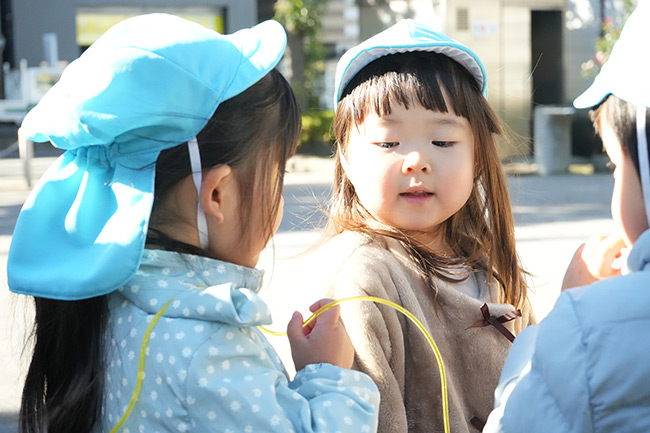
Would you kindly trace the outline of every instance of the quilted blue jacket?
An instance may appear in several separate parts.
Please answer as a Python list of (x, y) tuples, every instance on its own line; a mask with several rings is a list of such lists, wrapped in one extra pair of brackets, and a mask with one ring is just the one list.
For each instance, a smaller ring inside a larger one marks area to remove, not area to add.
[[(95, 427), (94, 432), (109, 432), (118, 422), (128, 407), (136, 382), (143, 338), (149, 334), (142, 387), (132, 411), (120, 431), (125, 432), (349, 432), (372, 432), (376, 431), (379, 394), (374, 383), (365, 374), (327, 364), (310, 365), (297, 373), (293, 381), (289, 380), (277, 355), (256, 326), (271, 323), (270, 312), (257, 293), (261, 283), (262, 271), (196, 256), (146, 249), (139, 270), (127, 285), (109, 296), (110, 321), (106, 335), (107, 363), (105, 394), (101, 419)], [(147, 330), (157, 313), (168, 305), (151, 330)]]
[(539, 325), (529, 327), (517, 337), (506, 361), (496, 393), (495, 407), (483, 432), (530, 432), (582, 432), (607, 432), (650, 433), (650, 229), (636, 241), (628, 258), (626, 275), (601, 281), (587, 286), (562, 292), (553, 310)]

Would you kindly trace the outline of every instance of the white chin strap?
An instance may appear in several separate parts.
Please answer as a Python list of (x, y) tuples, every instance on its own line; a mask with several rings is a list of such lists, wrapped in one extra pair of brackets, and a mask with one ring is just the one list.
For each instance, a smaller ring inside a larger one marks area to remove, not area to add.
[(647, 221), (650, 226), (650, 168), (646, 130), (646, 107), (643, 105), (638, 105), (637, 108), (636, 125), (638, 152), (639, 168), (644, 201)]
[(202, 167), (197, 138), (193, 138), (188, 141), (188, 148), (193, 179), (197, 192), (198, 203), (197, 208), (197, 228), (200, 246), (202, 249), (207, 250), (209, 242), (208, 239), (208, 229), (206, 215), (201, 203), (202, 170)]

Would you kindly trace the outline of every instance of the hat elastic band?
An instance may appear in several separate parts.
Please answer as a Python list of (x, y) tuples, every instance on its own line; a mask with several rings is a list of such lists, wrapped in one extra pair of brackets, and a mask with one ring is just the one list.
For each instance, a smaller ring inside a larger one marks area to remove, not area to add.
[(187, 142), (193, 179), (197, 192), (197, 225), (200, 247), (204, 250), (208, 248), (208, 229), (206, 215), (201, 203), (202, 168), (199, 147), (196, 137), (191, 139)]
[(646, 107), (640, 104), (637, 108), (636, 124), (637, 134), (638, 156), (642, 188), (647, 220), (650, 226), (650, 166), (648, 150), (648, 145), (646, 131)]

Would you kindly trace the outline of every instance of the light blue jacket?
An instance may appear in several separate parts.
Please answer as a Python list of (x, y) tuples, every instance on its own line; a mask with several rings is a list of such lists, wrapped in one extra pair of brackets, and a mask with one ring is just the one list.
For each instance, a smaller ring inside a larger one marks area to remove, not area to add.
[(106, 336), (107, 368), (102, 416), (94, 432), (110, 432), (126, 410), (136, 384), (142, 342), (155, 315), (171, 300), (168, 307), (149, 334), (142, 387), (135, 405), (121, 431), (128, 432), (370, 432), (376, 431), (379, 394), (374, 383), (365, 374), (327, 364), (310, 365), (297, 373), (293, 381), (289, 380), (277, 355), (255, 326), (271, 323), (270, 312), (257, 293), (261, 285), (262, 271), (196, 256), (146, 249), (139, 270), (129, 283), (109, 297), (110, 319)]
[(529, 327), (517, 337), (506, 361), (496, 393), (495, 407), (484, 430), (485, 433), (502, 432), (555, 432), (604, 432), (650, 433), (650, 229), (636, 241), (628, 258), (626, 275), (601, 281), (588, 286), (563, 292), (551, 313), (537, 326)]

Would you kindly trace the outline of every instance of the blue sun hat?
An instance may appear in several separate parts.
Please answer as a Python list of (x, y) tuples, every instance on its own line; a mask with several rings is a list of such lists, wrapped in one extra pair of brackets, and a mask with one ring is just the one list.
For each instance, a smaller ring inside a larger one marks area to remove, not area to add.
[(439, 53), (449, 57), (467, 69), (477, 82), (483, 94), (487, 99), (487, 75), (483, 64), (478, 56), (463, 44), (428, 26), (411, 19), (405, 19), (352, 48), (343, 55), (339, 61), (337, 66), (335, 82), (334, 107), (338, 105), (346, 86), (366, 65), (379, 58), (391, 54), (422, 51), (427, 51)]
[(650, 225), (650, 167), (646, 129), (646, 112), (650, 104), (650, 57), (645, 48), (650, 40), (650, 1), (640, 1), (637, 7), (631, 14), (624, 25), (618, 40), (614, 44), (609, 58), (593, 82), (587, 90), (575, 99), (573, 104), (577, 108), (590, 108), (599, 105), (608, 95), (612, 94), (623, 100), (636, 106), (637, 110), (636, 123), (639, 166), (647, 218)]
[(20, 130), (28, 139), (38, 142), (48, 141), (65, 152), (41, 178), (22, 208), (16, 224), (8, 257), (8, 285), (13, 292), (60, 300), (78, 300), (106, 294), (121, 287), (138, 269), (146, 237), (152, 204), (156, 160), (161, 151), (194, 140), (221, 103), (244, 91), (272, 70), (282, 57), (286, 43), (286, 33), (278, 22), (268, 21), (229, 35), (223, 35), (173, 15), (151, 14), (128, 19), (112, 27), (64, 71), (60, 80), (26, 116)]

